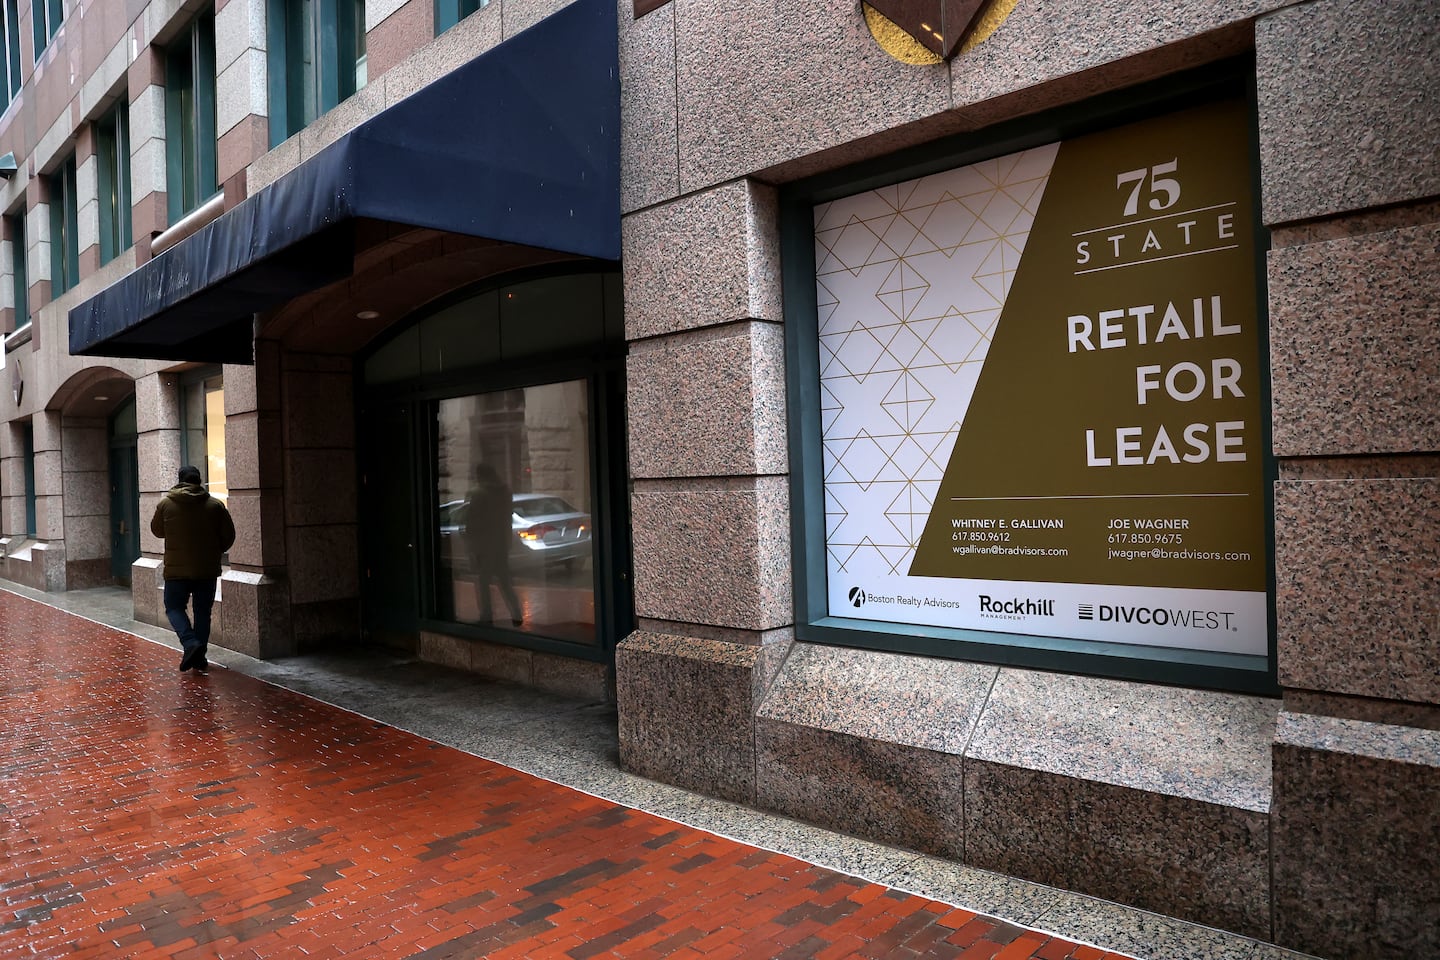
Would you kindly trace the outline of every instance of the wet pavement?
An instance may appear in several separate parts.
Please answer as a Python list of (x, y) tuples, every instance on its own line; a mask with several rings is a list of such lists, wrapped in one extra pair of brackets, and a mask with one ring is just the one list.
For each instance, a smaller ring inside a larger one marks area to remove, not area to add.
[(1272, 960), (1299, 956), (1251, 940), (850, 838), (633, 777), (616, 767), (612, 707), (551, 697), (383, 653), (362, 651), (265, 663), (212, 647), (209, 674), (180, 674), (173, 634), (129, 620), (129, 592), (114, 589), (43, 595), (12, 586), (0, 591), (0, 897), (0, 956), (77, 958), (470, 957), (933, 957), (1097, 960), (1119, 956)]

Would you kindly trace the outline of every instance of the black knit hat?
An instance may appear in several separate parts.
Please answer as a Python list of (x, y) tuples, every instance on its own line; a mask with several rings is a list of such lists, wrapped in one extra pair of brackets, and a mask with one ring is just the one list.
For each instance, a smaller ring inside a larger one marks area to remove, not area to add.
[(200, 484), (202, 481), (199, 470), (195, 466), (187, 465), (179, 469), (178, 479), (180, 483), (187, 483)]

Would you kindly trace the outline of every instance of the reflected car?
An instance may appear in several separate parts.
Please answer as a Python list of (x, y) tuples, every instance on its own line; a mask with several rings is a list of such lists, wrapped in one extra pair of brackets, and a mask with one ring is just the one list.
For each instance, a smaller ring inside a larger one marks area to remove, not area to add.
[[(563, 563), (568, 569), (577, 566), (591, 554), (591, 516), (576, 509), (561, 497), (549, 494), (515, 494), (512, 498), (512, 527), (516, 540), (511, 549), (512, 560), (527, 556), (548, 563)], [(520, 549), (518, 555), (516, 549), (517, 542)]]
[[(591, 555), (592, 520), (589, 514), (576, 509), (566, 500), (554, 494), (532, 493), (512, 495), (512, 538), (509, 551), (512, 566), (562, 565), (567, 569), (575, 569)], [(463, 536), (467, 520), (468, 500), (460, 499), (442, 503), (439, 508), (439, 529), (442, 561), (453, 570), (464, 570), (469, 564)]]

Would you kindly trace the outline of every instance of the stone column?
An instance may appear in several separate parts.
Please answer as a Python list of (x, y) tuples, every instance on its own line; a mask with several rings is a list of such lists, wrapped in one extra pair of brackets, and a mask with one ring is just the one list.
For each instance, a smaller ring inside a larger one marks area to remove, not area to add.
[(162, 559), (164, 547), (163, 541), (152, 534), (149, 525), (160, 499), (175, 485), (181, 450), (179, 376), (173, 373), (153, 373), (136, 379), (137, 444), (141, 556), (133, 563), (131, 569), (132, 599), (135, 619), (164, 627)]
[(96, 128), (94, 123), (86, 123), (80, 127), (75, 141), (76, 181), (76, 192), (79, 203), (77, 213), (77, 241), (79, 276), (88, 277), (100, 267), (100, 236), (99, 161), (96, 151)]
[(755, 802), (754, 715), (793, 638), (783, 339), (776, 198), (771, 187), (742, 180), (635, 213), (623, 220), (626, 333), (632, 344), (627, 374), (635, 605), (640, 628), (618, 646), (616, 663), (621, 761), (629, 770), (716, 796)]
[(295, 648), (301, 652), (334, 643), (353, 643), (360, 635), (358, 508), (355, 450), (355, 417), (353, 368), (349, 356), (285, 353), (281, 357), (282, 444), (283, 496), (280, 503)]
[(1440, 61), (1440, 8), (1421, 0), (1367, 6), (1327, 0), (1280, 10), (1257, 24), (1257, 63), (1265, 220), (1274, 233), (1268, 268), (1275, 452), (1279, 460), (1275, 497), (1278, 676), (1285, 693), (1273, 750), (1272, 841), (1276, 940), (1327, 957), (1399, 958), (1440, 955), (1440, 438), (1440, 164), (1440, 93), (1433, 64)]
[(164, 88), (164, 66), (161, 50), (147, 45), (130, 67), (128, 75), (130, 138), (130, 158), (133, 228), (137, 264), (149, 261), (151, 235), (168, 226)]
[(0, 535), (3, 539), (7, 554), (17, 544), (26, 537), (26, 486), (24, 464), (23, 430), (26, 425), (23, 421), (8, 421), (0, 431)]
[(241, 197), (245, 196), (244, 174), (250, 163), (269, 150), (266, 0), (231, 0), (217, 8), (215, 15), (216, 48), (217, 158), (217, 178), (230, 194), (233, 190)]
[(286, 562), (279, 347), (274, 341), (257, 341), (254, 366), (228, 365), (224, 368), (227, 470), (229, 489), (229, 506), (237, 531), (237, 539), (229, 554), (229, 567), (223, 578), (225, 646), (263, 659), (291, 654), (296, 650), (290, 615), (290, 590)]
[(43, 589), (47, 591), (62, 591), (66, 589), (64, 502), (62, 491), (62, 441), (61, 414), (57, 411), (36, 411), (31, 421), (33, 430), (36, 528), (36, 543), (32, 555), (35, 567), (43, 581)]

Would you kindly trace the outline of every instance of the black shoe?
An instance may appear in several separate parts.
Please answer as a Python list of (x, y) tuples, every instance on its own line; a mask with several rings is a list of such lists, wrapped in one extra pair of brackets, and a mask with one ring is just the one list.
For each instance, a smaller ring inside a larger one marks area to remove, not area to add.
[(197, 667), (197, 665), (205, 663), (205, 656), (198, 647), (189, 650), (185, 652), (180, 663), (179, 668), (181, 672), (185, 672)]
[(193, 668), (197, 673), (204, 673), (208, 672), (208, 661), (204, 655), (201, 655), (195, 664)]

